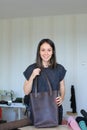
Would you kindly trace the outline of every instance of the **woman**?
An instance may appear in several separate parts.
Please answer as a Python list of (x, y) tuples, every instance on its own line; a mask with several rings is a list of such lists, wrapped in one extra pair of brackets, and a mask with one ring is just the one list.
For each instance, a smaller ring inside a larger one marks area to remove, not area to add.
[[(59, 109), (59, 124), (61, 124), (62, 120), (62, 103), (64, 99), (65, 91), (64, 77), (66, 72), (65, 68), (61, 65), (56, 62), (56, 57), (55, 46), (52, 40), (48, 39), (42, 39), (39, 43), (38, 45), (36, 59), (36, 63), (33, 64), (29, 66), (28, 67), (24, 72), (24, 75), (26, 79), (24, 85), (24, 93), (27, 95), (34, 91), (34, 80), (37, 75), (38, 77), (38, 91), (48, 91), (48, 86), (45, 76), (44, 78), (44, 73), (46, 74), (52, 86), (52, 89), (55, 90), (59, 90), (60, 95), (57, 97), (56, 98), (56, 102), (59, 108), (58, 111)], [(32, 115), (32, 111), (30, 116), (31, 120), (33, 118)]]

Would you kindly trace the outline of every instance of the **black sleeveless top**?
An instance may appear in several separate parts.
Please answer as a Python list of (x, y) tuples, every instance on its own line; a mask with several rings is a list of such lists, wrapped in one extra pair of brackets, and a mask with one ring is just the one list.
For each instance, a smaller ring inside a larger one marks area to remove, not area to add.
[[(38, 91), (40, 92), (44, 91), (48, 91), (48, 83), (46, 77), (47, 76), (51, 84), (52, 88), (52, 90), (59, 90), (60, 85), (59, 87), (60, 80), (61, 81), (64, 79), (66, 72), (65, 68), (61, 65), (59, 64), (57, 64), (56, 68), (53, 69), (49, 67), (47, 68), (43, 68), (41, 71), (39, 76), (37, 76), (38, 84)], [(27, 81), (31, 75), (32, 72), (36, 67), (37, 69), (36, 64), (37, 63), (35, 63), (31, 65), (27, 67), (27, 68), (23, 73), (26, 79)], [(35, 78), (33, 84), (32, 89), (32, 93), (34, 91), (35, 83)]]

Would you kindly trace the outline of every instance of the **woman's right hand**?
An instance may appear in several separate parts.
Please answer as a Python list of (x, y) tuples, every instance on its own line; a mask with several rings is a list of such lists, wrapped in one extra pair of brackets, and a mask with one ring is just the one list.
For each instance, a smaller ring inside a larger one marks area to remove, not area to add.
[(37, 68), (33, 70), (32, 75), (33, 79), (38, 75), (40, 75), (41, 69), (39, 68)]
[(27, 79), (24, 84), (24, 93), (27, 95), (31, 92), (32, 88), (32, 84), (34, 79), (37, 75), (41, 75), (40, 74), (41, 69), (37, 68), (35, 69), (34, 69), (28, 81)]

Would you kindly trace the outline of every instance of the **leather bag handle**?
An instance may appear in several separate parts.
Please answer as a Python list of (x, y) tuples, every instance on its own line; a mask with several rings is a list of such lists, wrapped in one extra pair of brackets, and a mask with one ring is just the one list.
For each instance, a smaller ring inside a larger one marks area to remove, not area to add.
[[(50, 82), (46, 74), (44, 74), (46, 78), (48, 84), (49, 90), (49, 94), (51, 97), (52, 93), (52, 87)], [(37, 77), (36, 76), (35, 83), (35, 96), (36, 98), (38, 94), (37, 89), (38, 85), (37, 81)]]

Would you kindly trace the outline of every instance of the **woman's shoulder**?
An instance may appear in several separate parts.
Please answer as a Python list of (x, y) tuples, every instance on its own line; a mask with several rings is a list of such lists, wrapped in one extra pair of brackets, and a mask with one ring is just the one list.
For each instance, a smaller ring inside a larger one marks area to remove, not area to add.
[(65, 69), (65, 67), (61, 64), (57, 63), (56, 66), (57, 69)]
[(25, 70), (23, 73), (27, 80), (28, 78), (29, 80), (29, 77), (34, 69), (36, 68), (36, 63), (32, 63), (34, 64), (29, 65)]
[(66, 72), (66, 71), (65, 67), (61, 64), (57, 63), (56, 69), (61, 72)]
[(65, 67), (63, 65), (59, 64), (57, 64), (57, 71), (60, 76), (60, 81), (65, 77), (66, 71)]
[(32, 69), (36, 68), (36, 63), (32, 63), (34, 64), (30, 64), (26, 69)]
[(36, 63), (34, 63), (30, 65), (25, 69), (26, 70), (22, 73), (31, 73), (33, 70), (34, 69), (36, 68)]

